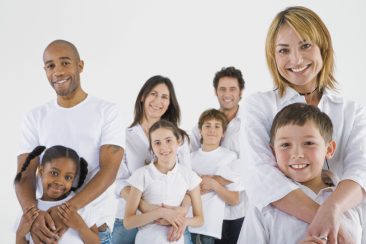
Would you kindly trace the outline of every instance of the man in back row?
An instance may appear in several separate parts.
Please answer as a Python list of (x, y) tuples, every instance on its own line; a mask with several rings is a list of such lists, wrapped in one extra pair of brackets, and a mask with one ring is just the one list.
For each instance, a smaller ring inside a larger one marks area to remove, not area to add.
[[(89, 162), (85, 187), (80, 190), (69, 202), (75, 209), (79, 209), (90, 203), (95, 207), (95, 214), (97, 218), (97, 223), (101, 243), (110, 243), (111, 241), (108, 225), (113, 219), (114, 214), (113, 209), (108, 206), (111, 199), (106, 190), (114, 181), (123, 156), (124, 136), (124, 127), (119, 110), (115, 105), (87, 94), (80, 86), (80, 74), (83, 69), (84, 65), (75, 46), (70, 42), (62, 40), (55, 40), (48, 45), (43, 54), (44, 68), (50, 84), (57, 94), (57, 98), (41, 106), (34, 109), (27, 114), (23, 122), (21, 136), (21, 142), (18, 154), (18, 173), (21, 168), (27, 155), (38, 145), (49, 147), (56, 145), (61, 145), (72, 148)], [(57, 241), (65, 231), (66, 227), (57, 215), (56, 206), (49, 213), (41, 211), (33, 223), (31, 230), (32, 239), (37, 243), (52, 243)], [(36, 206), (36, 188), (37, 183), (36, 170), (40, 160), (36, 159), (31, 162), (21, 181), (15, 185), (16, 194), (23, 211), (32, 206)]]

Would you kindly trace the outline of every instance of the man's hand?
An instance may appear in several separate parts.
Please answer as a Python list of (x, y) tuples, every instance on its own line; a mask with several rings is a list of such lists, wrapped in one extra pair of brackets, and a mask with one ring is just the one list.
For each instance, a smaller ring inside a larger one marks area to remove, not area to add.
[(33, 222), (32, 226), (31, 227), (31, 234), (32, 238), (35, 243), (56, 243), (59, 238), (59, 237), (56, 233), (56, 228), (54, 222), (51, 217), (47, 212), (43, 211), (39, 211), (38, 216)]
[(212, 176), (204, 176), (206, 175), (202, 176), (201, 175), (202, 181), (200, 184), (200, 190), (202, 195), (206, 193), (214, 191), (214, 189), (217, 183), (213, 178)]
[(47, 211), (50, 215), (55, 224), (56, 230), (57, 235), (60, 237), (65, 233), (68, 228), (66, 225), (59, 216), (58, 213), (58, 208), (61, 205), (56, 206), (51, 208)]
[(35, 206), (31, 206), (31, 207), (25, 210), (24, 214), (23, 214), (16, 232), (17, 236), (21, 237), (25, 237), (28, 232), (29, 234), (32, 225), (34, 221), (38, 216), (39, 215), (39, 211)]

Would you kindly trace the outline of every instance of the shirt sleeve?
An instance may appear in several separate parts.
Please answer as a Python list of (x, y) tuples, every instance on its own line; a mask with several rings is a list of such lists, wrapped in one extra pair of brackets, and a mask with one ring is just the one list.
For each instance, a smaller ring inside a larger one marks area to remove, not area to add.
[(278, 168), (273, 154), (269, 145), (269, 132), (273, 118), (273, 114), (277, 111), (276, 103), (273, 98), (265, 98), (261, 99), (260, 95), (255, 94), (250, 96), (244, 101), (243, 106), (241, 134), (242, 134), (242, 149), (246, 159), (245, 169), (243, 174), (244, 176), (246, 192), (254, 205), (261, 209), (271, 203), (285, 196), (292, 191), (298, 188), (295, 184), (284, 175)]
[(202, 180), (194, 171), (190, 170), (189, 174), (190, 178), (189, 176), (189, 182), (188, 191), (192, 191), (193, 189), (199, 185)]
[(120, 110), (116, 105), (112, 104), (105, 109), (104, 118), (104, 123), (102, 127), (101, 144), (101, 145), (105, 145), (107, 144), (120, 146), (124, 148), (125, 148), (125, 127)]
[(24, 116), (21, 127), (20, 138), (20, 144), (18, 150), (18, 155), (31, 152), (36, 146), (39, 146), (39, 139), (38, 135), (37, 130), (36, 120), (33, 113), (29, 112), (28, 114)]
[(344, 112), (346, 115), (345, 119), (350, 120), (353, 116), (353, 124), (348, 139), (344, 145), (345, 147), (344, 149), (340, 148), (339, 150), (344, 150), (344, 157), (343, 159), (344, 171), (341, 177), (341, 180), (351, 180), (357, 183), (366, 191), (366, 111), (364, 107), (354, 104), (353, 115), (348, 112), (353, 110), (347, 107)]
[(264, 244), (269, 243), (269, 240), (270, 234), (268, 230), (265, 226), (267, 224), (273, 224), (271, 223), (265, 223), (263, 216), (259, 209), (252, 205), (251, 204), (248, 208), (245, 218), (245, 220), (239, 236), (238, 243), (246, 244), (246, 243), (250, 244), (253, 243), (260, 244)]
[(147, 167), (146, 169), (146, 165), (145, 167), (140, 168), (135, 171), (127, 180), (127, 181), (129, 185), (134, 187), (138, 189), (139, 191), (143, 192), (145, 188), (145, 177), (144, 177)]

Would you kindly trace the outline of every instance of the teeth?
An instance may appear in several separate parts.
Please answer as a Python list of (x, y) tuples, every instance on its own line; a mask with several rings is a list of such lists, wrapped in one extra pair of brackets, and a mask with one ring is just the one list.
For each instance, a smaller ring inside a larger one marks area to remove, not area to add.
[(294, 164), (289, 166), (292, 168), (299, 169), (305, 168), (307, 165), (308, 164)]
[(56, 81), (53, 83), (60, 84), (61, 84), (67, 81), (67, 79), (63, 79), (65, 80)]
[(300, 72), (306, 69), (307, 67), (308, 66), (304, 66), (300, 68), (291, 68), (292, 71), (296, 73), (299, 72)]

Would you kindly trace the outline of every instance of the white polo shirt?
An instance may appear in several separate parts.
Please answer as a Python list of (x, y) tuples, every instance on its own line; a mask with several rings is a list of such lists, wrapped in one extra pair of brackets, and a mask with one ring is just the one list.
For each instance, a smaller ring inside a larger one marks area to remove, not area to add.
[[(126, 147), (124, 160), (121, 164), (116, 180), (115, 193), (118, 201), (117, 206), (116, 218), (123, 219), (124, 215), (125, 205), (126, 203), (124, 199), (120, 197), (120, 193), (122, 189), (128, 185), (126, 181), (137, 169), (142, 167), (151, 162), (153, 158), (153, 154), (149, 148), (149, 143), (148, 139), (143, 130), (140, 124), (134, 126), (126, 129)], [(190, 148), (186, 139), (181, 147), (179, 147), (177, 153), (178, 163), (187, 167), (191, 168)]]
[[(137, 169), (127, 181), (132, 186), (136, 188), (142, 192), (142, 198), (149, 203), (159, 205), (180, 206), (187, 191), (190, 191), (197, 187), (201, 181), (201, 179), (196, 173), (182, 165), (176, 164), (172, 170), (165, 174), (161, 173), (156, 167), (152, 161), (149, 165)], [(157, 244), (170, 243), (167, 239), (167, 235), (170, 227), (160, 225), (153, 223), (151, 223), (139, 228), (135, 242), (136, 244), (155, 243)], [(184, 243), (184, 239), (183, 237), (175, 243)]]

